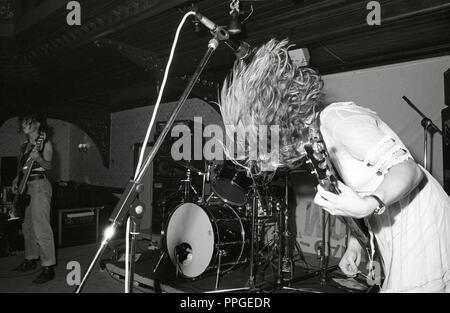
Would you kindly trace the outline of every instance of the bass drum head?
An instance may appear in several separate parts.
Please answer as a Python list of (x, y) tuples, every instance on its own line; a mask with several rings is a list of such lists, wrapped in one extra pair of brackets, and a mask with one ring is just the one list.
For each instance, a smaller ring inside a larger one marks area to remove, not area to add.
[[(214, 233), (212, 224), (208, 215), (203, 208), (193, 203), (184, 203), (176, 208), (169, 219), (167, 226), (166, 235), (167, 252), (173, 264), (177, 264), (180, 271), (185, 277), (194, 278), (200, 276), (208, 267), (212, 259), (214, 251)], [(182, 243), (190, 245), (192, 252), (192, 259), (182, 263), (177, 262), (175, 252), (176, 247)]]

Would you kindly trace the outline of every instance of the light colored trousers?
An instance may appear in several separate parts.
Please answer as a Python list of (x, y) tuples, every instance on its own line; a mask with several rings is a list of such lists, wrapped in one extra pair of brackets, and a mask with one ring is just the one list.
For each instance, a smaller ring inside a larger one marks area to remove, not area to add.
[(43, 267), (56, 265), (55, 250), (53, 232), (50, 223), (50, 214), (52, 191), (51, 185), (47, 178), (30, 181), (28, 184), (28, 190), (27, 192), (31, 198), (29, 206), (25, 209), (25, 216), (22, 228), (25, 244), (25, 258), (29, 260), (40, 258)]

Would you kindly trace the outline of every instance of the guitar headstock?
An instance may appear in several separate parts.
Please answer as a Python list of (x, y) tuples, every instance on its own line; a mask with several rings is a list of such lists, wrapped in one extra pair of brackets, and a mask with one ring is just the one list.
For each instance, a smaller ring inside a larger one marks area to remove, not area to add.
[(319, 180), (323, 179), (327, 177), (328, 164), (326, 158), (327, 156), (322, 144), (314, 143), (309, 143), (304, 146), (308, 158), (307, 161), (311, 168), (311, 172), (316, 175)]
[(332, 189), (333, 192), (339, 192), (337, 188), (337, 178), (334, 172), (334, 170), (329, 158), (325, 143), (318, 132), (313, 132), (312, 136), (310, 136), (310, 142), (304, 146), (307, 156), (307, 162), (311, 168), (311, 172), (316, 176), (320, 184), (328, 190)]

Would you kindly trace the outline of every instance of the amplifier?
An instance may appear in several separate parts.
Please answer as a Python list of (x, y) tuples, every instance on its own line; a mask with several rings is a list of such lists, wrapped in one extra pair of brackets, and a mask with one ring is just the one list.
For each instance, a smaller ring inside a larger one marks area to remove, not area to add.
[(86, 208), (64, 209), (58, 210), (58, 246), (63, 247), (79, 245), (98, 242), (99, 238), (99, 211), (104, 207), (84, 207)]

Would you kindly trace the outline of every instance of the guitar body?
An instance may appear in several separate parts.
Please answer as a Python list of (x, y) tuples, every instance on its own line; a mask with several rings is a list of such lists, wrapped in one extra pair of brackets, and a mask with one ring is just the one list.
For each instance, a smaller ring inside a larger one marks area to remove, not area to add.
[(26, 207), (30, 204), (31, 197), (27, 193), (19, 195), (15, 195), (13, 200), (13, 204), (15, 212), (15, 216), (19, 219), (24, 220), (25, 216), (25, 211)]

